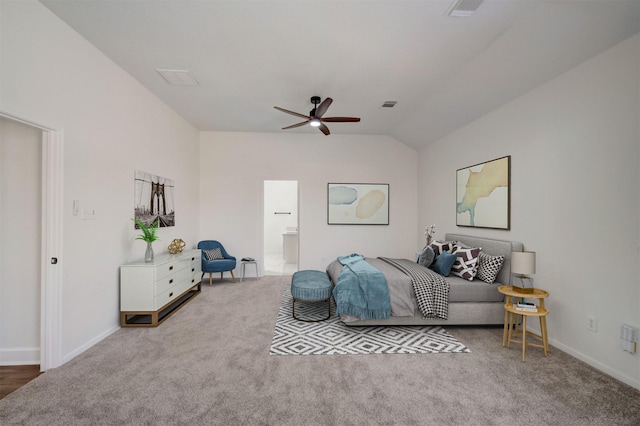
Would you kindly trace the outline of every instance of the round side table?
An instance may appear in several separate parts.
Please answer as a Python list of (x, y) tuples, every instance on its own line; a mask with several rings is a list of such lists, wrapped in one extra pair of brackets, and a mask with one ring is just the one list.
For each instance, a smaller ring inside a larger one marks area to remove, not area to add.
[[(529, 345), (543, 348), (545, 357), (548, 353), (548, 341), (546, 321), (546, 317), (549, 312), (544, 305), (544, 299), (548, 297), (549, 293), (545, 290), (534, 288), (529, 291), (522, 291), (512, 286), (503, 286), (498, 286), (498, 291), (505, 295), (505, 303), (504, 307), (505, 311), (503, 337), (503, 347), (510, 348), (511, 342), (522, 344), (522, 361), (525, 362), (526, 350), (526, 346)], [(524, 298), (537, 299), (538, 303), (535, 311), (530, 311), (520, 310), (515, 307), (515, 303), (523, 300)], [(526, 320), (528, 316), (538, 317), (540, 322), (540, 335), (526, 330)], [(540, 339), (541, 344), (526, 341), (526, 335), (531, 335)], [(520, 332), (521, 340), (512, 339), (512, 330), (515, 328), (516, 333)], [(522, 317), (522, 326), (519, 330), (515, 319), (518, 314)]]

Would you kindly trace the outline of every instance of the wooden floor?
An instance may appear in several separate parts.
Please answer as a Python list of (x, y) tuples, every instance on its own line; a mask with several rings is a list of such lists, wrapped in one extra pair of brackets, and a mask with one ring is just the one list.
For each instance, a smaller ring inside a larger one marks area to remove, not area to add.
[(0, 366), (0, 399), (1, 399), (38, 376), (41, 374), (39, 365), (25, 365), (23, 366)]

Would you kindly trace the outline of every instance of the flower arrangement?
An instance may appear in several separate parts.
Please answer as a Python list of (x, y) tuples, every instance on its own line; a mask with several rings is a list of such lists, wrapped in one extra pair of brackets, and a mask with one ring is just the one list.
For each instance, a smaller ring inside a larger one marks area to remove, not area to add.
[(137, 219), (132, 219), (135, 223), (140, 229), (144, 233), (136, 237), (136, 240), (142, 240), (148, 243), (151, 243), (159, 239), (156, 233), (159, 226), (159, 221), (154, 221), (150, 226), (146, 226), (144, 223)]
[(435, 224), (425, 227), (425, 231), (424, 234), (426, 238), (426, 244), (428, 247), (431, 243), (433, 236), (435, 233), (435, 229), (436, 225)]

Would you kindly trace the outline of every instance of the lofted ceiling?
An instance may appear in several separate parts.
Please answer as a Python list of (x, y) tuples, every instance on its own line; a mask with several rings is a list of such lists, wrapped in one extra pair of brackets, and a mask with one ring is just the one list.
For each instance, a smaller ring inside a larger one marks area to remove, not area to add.
[[(401, 0), (90, 0), (40, 0), (51, 11), (201, 131), (320, 133), (309, 126), (280, 130), (301, 120), (274, 109), (274, 105), (307, 115), (313, 107), (309, 97), (317, 95), (335, 100), (325, 116), (361, 116), (361, 123), (327, 123), (333, 134), (390, 135), (418, 150), (640, 31), (640, 0), (484, 0), (473, 16), (465, 18), (446, 15), (454, 0), (405, 1)], [(187, 70), (200, 83), (196, 86), (170, 86), (155, 69)], [(385, 101), (397, 101), (395, 108), (382, 108)]]

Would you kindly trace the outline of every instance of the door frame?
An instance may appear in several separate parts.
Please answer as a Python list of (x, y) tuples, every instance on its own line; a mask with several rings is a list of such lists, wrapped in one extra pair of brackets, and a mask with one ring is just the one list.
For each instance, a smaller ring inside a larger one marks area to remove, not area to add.
[(63, 233), (63, 149), (64, 141), (62, 129), (46, 125), (0, 110), (0, 117), (27, 125), (42, 131), (42, 175), (41, 196), (42, 204), (41, 219), (42, 233), (41, 237), (40, 318), (40, 371), (61, 366), (61, 325), (62, 299), (61, 295), (62, 279), (62, 269), (63, 263), (61, 262)]

